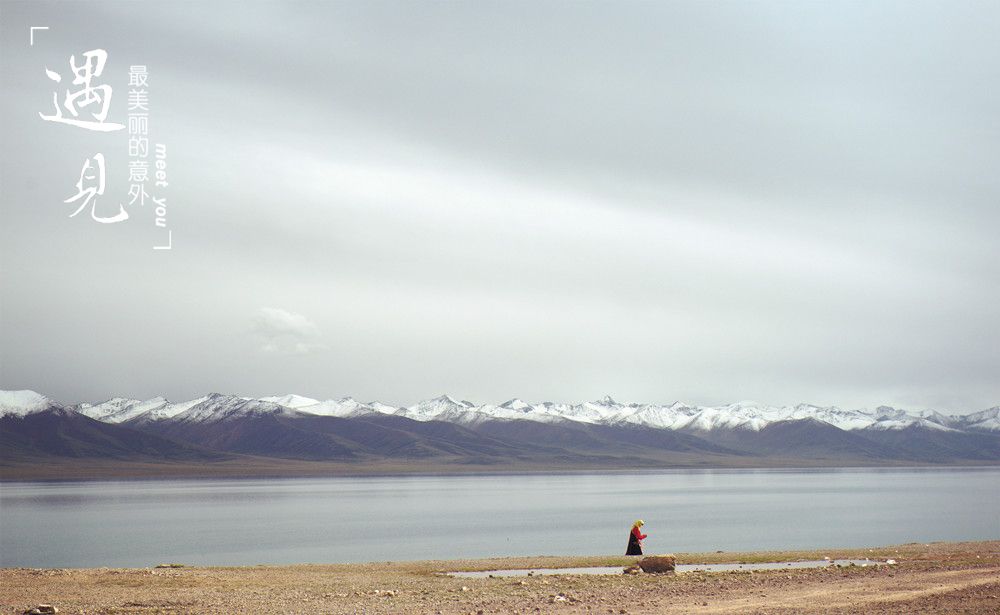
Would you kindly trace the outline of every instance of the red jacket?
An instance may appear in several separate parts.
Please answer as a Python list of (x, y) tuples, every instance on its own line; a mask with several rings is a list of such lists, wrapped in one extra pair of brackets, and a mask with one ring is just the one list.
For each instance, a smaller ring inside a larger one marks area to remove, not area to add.
[(640, 531), (638, 526), (634, 526), (631, 531), (633, 535), (637, 540), (641, 540), (647, 537), (648, 536), (644, 534), (640, 534)]

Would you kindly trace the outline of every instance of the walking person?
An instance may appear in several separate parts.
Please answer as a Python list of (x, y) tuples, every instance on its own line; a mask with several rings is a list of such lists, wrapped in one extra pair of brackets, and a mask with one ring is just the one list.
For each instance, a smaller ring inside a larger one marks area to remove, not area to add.
[(647, 537), (647, 535), (641, 533), (641, 529), (644, 524), (643, 520), (637, 520), (633, 525), (630, 532), (627, 546), (626, 555), (643, 555), (642, 551), (641, 540)]

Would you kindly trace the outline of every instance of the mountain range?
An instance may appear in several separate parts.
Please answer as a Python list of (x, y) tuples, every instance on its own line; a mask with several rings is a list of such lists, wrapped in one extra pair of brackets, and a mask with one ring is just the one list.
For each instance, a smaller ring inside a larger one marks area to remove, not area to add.
[(216, 393), (176, 404), (161, 397), (145, 400), (115, 398), (101, 403), (64, 406), (34, 391), (4, 391), (0, 393), (0, 470), (11, 476), (23, 475), (26, 468), (95, 464), (101, 467), (182, 468), (210, 473), (223, 467), (228, 474), (249, 471), (325, 472), (484, 469), (608, 469), (617, 468), (969, 464), (1000, 464), (1000, 406), (962, 416), (933, 412), (912, 413), (888, 407), (853, 410), (805, 405), (770, 407), (748, 402), (712, 407), (617, 403), (609, 397), (585, 404), (528, 403), (516, 398), (500, 405), (477, 405), (443, 396), (404, 408), (347, 399), (321, 401), (295, 395), (254, 399)]

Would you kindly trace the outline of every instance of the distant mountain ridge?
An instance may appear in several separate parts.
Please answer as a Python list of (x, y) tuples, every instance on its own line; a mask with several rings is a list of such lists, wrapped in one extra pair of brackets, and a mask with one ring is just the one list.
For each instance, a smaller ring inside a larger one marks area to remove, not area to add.
[(609, 397), (581, 404), (529, 403), (516, 398), (498, 405), (479, 405), (443, 396), (402, 408), (349, 398), (321, 401), (296, 395), (250, 398), (215, 393), (176, 404), (158, 396), (146, 401), (119, 397), (100, 403), (65, 407), (33, 391), (1, 391), (0, 396), (0, 461), (80, 451), (93, 456), (210, 460), (214, 455), (321, 461), (359, 464), (389, 460), (496, 467), (524, 465), (570, 467), (714, 467), (805, 463), (815, 465), (857, 464), (1000, 463), (1000, 406), (967, 415), (947, 415), (937, 412), (912, 413), (888, 407), (854, 410), (808, 405), (773, 407), (744, 402), (715, 407), (618, 403)]
[[(464, 424), (473, 424), (486, 420), (526, 420), (545, 422), (565, 420), (594, 424), (612, 425), (629, 423), (653, 428), (680, 431), (710, 431), (720, 428), (734, 428), (758, 431), (769, 424), (782, 421), (812, 418), (847, 431), (859, 429), (902, 429), (915, 425), (936, 429), (984, 432), (1000, 432), (1000, 406), (965, 415), (946, 415), (936, 411), (913, 413), (881, 405), (874, 410), (862, 409), (848, 410), (804, 404), (777, 407), (741, 402), (719, 407), (692, 406), (677, 402), (668, 406), (650, 404), (618, 403), (608, 396), (600, 400), (576, 405), (547, 402), (532, 404), (516, 398), (498, 405), (476, 405), (467, 401), (457, 401), (446, 395), (405, 407), (396, 407), (377, 402), (361, 403), (350, 397), (323, 401), (292, 394), (278, 397), (248, 398), (214, 394), (184, 402), (172, 403), (161, 397), (144, 400), (117, 397), (98, 404), (83, 403), (69, 408), (103, 422), (120, 423), (145, 415), (149, 418), (171, 417), (206, 403), (209, 399), (222, 397), (250, 402), (264, 402), (311, 414), (345, 417), (374, 412), (404, 417), (420, 421), (436, 420)], [(0, 394), (0, 416), (58, 404), (33, 391), (5, 391)], [(215, 404), (208, 413), (225, 411)]]

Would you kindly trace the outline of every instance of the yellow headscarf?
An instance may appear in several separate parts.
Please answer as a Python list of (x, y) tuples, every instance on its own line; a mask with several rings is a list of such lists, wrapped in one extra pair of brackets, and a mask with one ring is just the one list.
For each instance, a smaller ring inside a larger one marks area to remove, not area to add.
[(637, 520), (633, 525), (633, 528), (641, 527), (645, 523), (641, 520)]

